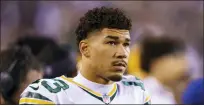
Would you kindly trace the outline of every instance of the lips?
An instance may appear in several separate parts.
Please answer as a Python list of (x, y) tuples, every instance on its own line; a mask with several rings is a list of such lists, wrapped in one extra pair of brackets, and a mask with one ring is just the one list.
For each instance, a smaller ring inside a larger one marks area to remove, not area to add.
[(125, 67), (127, 67), (127, 63), (123, 60), (119, 61), (115, 61), (113, 62), (113, 66), (118, 66), (127, 68)]

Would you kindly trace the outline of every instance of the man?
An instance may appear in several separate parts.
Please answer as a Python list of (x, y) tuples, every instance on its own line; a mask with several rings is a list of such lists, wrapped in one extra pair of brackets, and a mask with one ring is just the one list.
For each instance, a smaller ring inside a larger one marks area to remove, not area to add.
[(0, 104), (9, 104), (11, 105), (18, 104), (20, 97), (20, 95), (26, 87), (34, 81), (42, 78), (43, 74), (41, 71), (41, 67), (40, 63), (38, 63), (29, 51), (29, 49), (25, 47), (19, 48), (21, 47), (13, 47), (6, 50), (2, 51), (1, 50), (0, 57), (1, 62), (0, 67), (0, 76), (1, 74), (0, 81), (0, 96), (1, 100)]
[[(29, 35), (25, 35), (25, 36), (18, 39), (17, 42), (13, 43), (16, 45), (23, 46), (28, 46), (31, 50), (33, 54), (38, 60), (39, 61), (44, 64), (44, 78), (53, 78), (57, 77), (66, 73), (66, 75), (71, 77), (75, 75), (76, 71), (75, 58), (72, 54), (73, 50), (66, 44), (62, 45), (58, 45), (56, 41), (55, 43), (55, 40), (38, 34), (33, 34)], [(67, 65), (68, 63), (70, 65)], [(65, 63), (66, 65), (64, 65)]]
[[(20, 100), (20, 104), (150, 104), (150, 98), (143, 86), (142, 82), (138, 79), (132, 76), (122, 76), (127, 67), (127, 63), (130, 50), (129, 46), (130, 42), (130, 36), (129, 32), (131, 28), (131, 21), (118, 9), (102, 7), (100, 8), (94, 8), (93, 10), (89, 10), (80, 20), (79, 25), (76, 30), (77, 40), (82, 57), (79, 68), (79, 72), (77, 76), (72, 79), (68, 78), (65, 76), (58, 77), (54, 79), (42, 79), (37, 82), (32, 84), (22, 93), (22, 97)], [(33, 97), (27, 94), (32, 93)], [(40, 96), (33, 96), (38, 94)]]
[(144, 78), (144, 83), (146, 88), (149, 92), (152, 98), (151, 104), (175, 104), (179, 102), (176, 102), (180, 99), (180, 95), (183, 88), (184, 89), (186, 81), (188, 81), (188, 66), (187, 59), (185, 55), (185, 47), (183, 42), (177, 39), (172, 38), (164, 35), (160, 37), (151, 37), (149, 36), (144, 38), (141, 43), (141, 65), (142, 71), (148, 73), (148, 76)]

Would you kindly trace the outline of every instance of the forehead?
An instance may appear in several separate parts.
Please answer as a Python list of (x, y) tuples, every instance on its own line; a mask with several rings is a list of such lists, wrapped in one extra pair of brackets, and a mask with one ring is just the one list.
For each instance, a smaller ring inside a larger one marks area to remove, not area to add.
[(101, 31), (102, 35), (106, 36), (109, 35), (114, 36), (118, 36), (120, 38), (130, 38), (130, 34), (129, 30), (113, 29), (105, 28), (102, 30)]

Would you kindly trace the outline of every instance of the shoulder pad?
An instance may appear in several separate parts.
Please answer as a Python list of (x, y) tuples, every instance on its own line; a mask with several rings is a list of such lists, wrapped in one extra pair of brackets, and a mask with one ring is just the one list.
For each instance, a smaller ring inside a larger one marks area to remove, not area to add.
[(20, 104), (54, 104), (54, 103), (56, 100), (57, 93), (58, 93), (69, 88), (69, 85), (68, 85), (63, 81), (59, 79), (55, 78), (56, 79), (42, 79), (34, 81), (34, 82), (27, 87), (21, 95)]

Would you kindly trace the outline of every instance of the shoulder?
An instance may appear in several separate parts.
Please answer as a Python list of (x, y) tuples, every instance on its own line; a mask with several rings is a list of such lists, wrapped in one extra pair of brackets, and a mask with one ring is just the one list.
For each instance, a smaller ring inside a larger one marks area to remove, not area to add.
[(69, 89), (69, 85), (62, 80), (58, 77), (57, 78), (51, 79), (40, 79), (35, 81), (26, 88), (21, 95), (21, 98), (19, 103), (22, 104), (55, 104), (57, 100), (56, 101), (56, 97), (59, 93), (63, 92), (63, 90)]
[(134, 76), (130, 75), (127, 75), (123, 76), (123, 77), (121, 81), (120, 81), (124, 86), (135, 87), (139, 87), (143, 90), (145, 91), (144, 85), (142, 81), (138, 78)]
[[(133, 91), (138, 91), (134, 94), (139, 95), (139, 91), (141, 93), (142, 100), (142, 104), (151, 104), (151, 97), (146, 89), (145, 89), (143, 81), (136, 77), (131, 75), (126, 75), (128, 76), (123, 76), (123, 78), (121, 82), (123, 85), (124, 86), (130, 87), (131, 88), (135, 90)], [(138, 90), (135, 89), (136, 87), (137, 89)], [(138, 89), (139, 87), (139, 90)]]
[(53, 94), (58, 93), (63, 90), (65, 90), (69, 88), (69, 85), (64, 81), (60, 78), (58, 77), (51, 79), (40, 79), (33, 82), (33, 83), (28, 86), (30, 88), (36, 91), (45, 91)]

